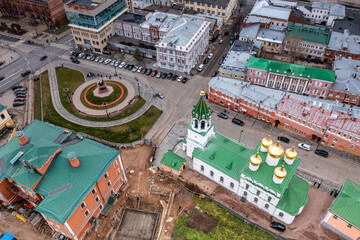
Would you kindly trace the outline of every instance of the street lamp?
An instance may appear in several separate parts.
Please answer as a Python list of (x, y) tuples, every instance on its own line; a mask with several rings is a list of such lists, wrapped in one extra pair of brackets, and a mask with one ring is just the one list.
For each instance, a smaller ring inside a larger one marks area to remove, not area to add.
[(117, 76), (118, 75), (117, 72), (115, 64), (114, 66), (115, 72), (114, 76)]
[(34, 73), (33, 69), (30, 63), (27, 59), (28, 58), (24, 58), (24, 59), (29, 65), (32, 73)]
[(138, 78), (135, 78), (137, 82), (138, 89), (139, 97), (141, 97), (140, 87), (140, 83), (138, 82)]
[(107, 102), (103, 102), (102, 104), (105, 108), (106, 113), (108, 120), (110, 118), (107, 108)]
[(240, 143), (242, 132), (243, 134), (243, 130), (241, 130), (239, 136), (239, 143)]

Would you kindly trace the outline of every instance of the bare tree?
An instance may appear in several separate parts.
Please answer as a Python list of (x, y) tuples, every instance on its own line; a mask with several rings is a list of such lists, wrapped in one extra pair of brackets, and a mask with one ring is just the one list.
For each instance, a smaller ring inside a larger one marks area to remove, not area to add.
[(284, 48), (285, 52), (287, 52), (289, 57), (291, 57), (292, 64), (295, 61), (297, 56), (301, 56), (305, 52), (305, 48), (303, 47), (301, 43), (302, 41), (302, 37), (299, 35), (287, 35), (284, 42)]

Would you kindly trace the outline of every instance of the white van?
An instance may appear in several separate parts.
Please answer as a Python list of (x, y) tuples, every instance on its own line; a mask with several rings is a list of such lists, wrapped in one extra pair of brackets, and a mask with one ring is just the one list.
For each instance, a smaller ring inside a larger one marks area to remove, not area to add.
[(198, 71), (199, 72), (201, 72), (203, 70), (204, 66), (202, 63), (200, 66), (199, 64)]

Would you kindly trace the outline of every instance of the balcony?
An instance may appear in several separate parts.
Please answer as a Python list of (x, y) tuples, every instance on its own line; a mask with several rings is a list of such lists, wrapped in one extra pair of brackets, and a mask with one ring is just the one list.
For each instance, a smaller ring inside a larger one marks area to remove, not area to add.
[(7, 189), (11, 192), (15, 194), (20, 197), (29, 202), (31, 202), (37, 205), (41, 202), (36, 199), (26, 194), (20, 190), (16, 187), (15, 186), (11, 186)]

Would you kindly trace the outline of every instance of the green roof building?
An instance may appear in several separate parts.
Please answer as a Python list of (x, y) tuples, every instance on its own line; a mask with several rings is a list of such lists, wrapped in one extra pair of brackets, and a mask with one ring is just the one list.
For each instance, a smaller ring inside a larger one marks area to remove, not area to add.
[[(12, 204), (14, 199), (23, 198), (34, 206), (35, 211), (41, 213), (53, 229), (72, 239), (79, 239), (83, 237), (92, 217), (97, 217), (111, 195), (119, 191), (121, 185), (127, 181), (124, 171), (119, 151), (83, 137), (79, 134), (65, 130), (50, 124), (35, 120), (22, 131), (16, 132), (16, 137), (0, 149), (0, 197), (6, 204)], [(1, 196), (8, 196), (3, 200)], [(7, 190), (11, 188), (11, 193)]]
[[(308, 201), (309, 184), (304, 180), (294, 175), (300, 161), (295, 150), (282, 151), (278, 158), (276, 163), (272, 164), (268, 161), (269, 155), (274, 156), (273, 152), (259, 152), (261, 141), (255, 149), (251, 149), (213, 130), (213, 125), (205, 121), (205, 126), (211, 126), (205, 134), (193, 126), (194, 118), (188, 129), (186, 139), (183, 143), (183, 149), (192, 160), (192, 168), (198, 172), (232, 192), (246, 199), (261, 209), (285, 223), (290, 224), (294, 219), (301, 212)], [(204, 101), (201, 97), (199, 102)], [(211, 120), (211, 110), (209, 118)], [(281, 177), (279, 172), (283, 174)]]

